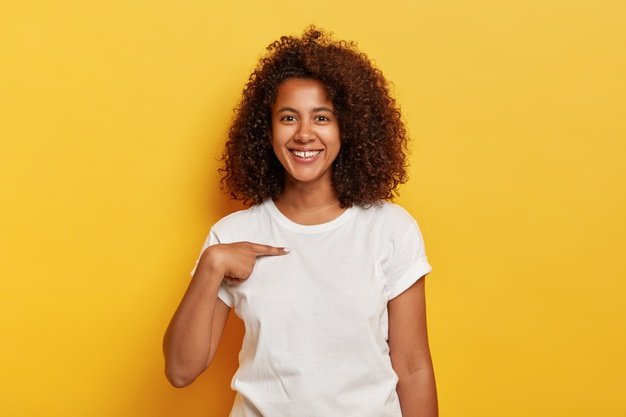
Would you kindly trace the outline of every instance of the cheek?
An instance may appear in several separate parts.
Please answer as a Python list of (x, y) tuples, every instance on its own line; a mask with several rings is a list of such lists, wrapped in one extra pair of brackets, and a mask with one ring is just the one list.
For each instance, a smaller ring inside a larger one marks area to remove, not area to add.
[(338, 149), (342, 148), (341, 147), (341, 136), (338, 128), (333, 133), (333, 137), (332, 146)]
[(281, 146), (284, 146), (290, 138), (290, 134), (288, 130), (283, 126), (272, 128), (272, 135), (271, 133), (272, 140), (272, 146), (276, 149)]
[(275, 155), (282, 163), (286, 157), (285, 154), (286, 149), (285, 148), (287, 142), (290, 136), (288, 131), (282, 126), (277, 128), (273, 128), (271, 134), (271, 138), (273, 151)]
[(270, 133), (270, 136), (272, 145), (276, 150), (276, 148), (280, 142), (281, 136), (280, 128), (279, 130), (274, 124)]

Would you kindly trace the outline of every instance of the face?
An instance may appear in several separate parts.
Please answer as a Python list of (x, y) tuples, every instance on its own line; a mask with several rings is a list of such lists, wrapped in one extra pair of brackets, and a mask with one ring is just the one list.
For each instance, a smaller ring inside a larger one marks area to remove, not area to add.
[(294, 78), (282, 82), (278, 89), (276, 99), (272, 107), (272, 138), (274, 152), (285, 170), (287, 185), (291, 182), (312, 184), (317, 183), (331, 182), (332, 176), (332, 165), (340, 150), (340, 136), (338, 120), (334, 112), (334, 107), (323, 84), (319, 80), (309, 79), (298, 79)]

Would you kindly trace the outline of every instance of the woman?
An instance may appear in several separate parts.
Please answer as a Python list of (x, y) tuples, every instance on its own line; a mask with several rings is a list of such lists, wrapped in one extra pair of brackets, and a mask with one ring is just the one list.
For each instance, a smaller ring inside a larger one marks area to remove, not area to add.
[(424, 279), (430, 270), (418, 224), (405, 210), (390, 201), (398, 185), (406, 181), (406, 135), (398, 108), (389, 94), (386, 80), (354, 43), (333, 40), (322, 31), (311, 26), (301, 37), (283, 37), (269, 46), (245, 88), (223, 153), (222, 184), (233, 197), (252, 204), (250, 208), (226, 216), (212, 227), (192, 274), (192, 280), (169, 326), (164, 341), (167, 380), (177, 387), (188, 385), (212, 363), (230, 308), (244, 321), (246, 330), (240, 354), (240, 366), (231, 383), (237, 394), (230, 416), (312, 416), (405, 417), (438, 415), (434, 374), (427, 340)]

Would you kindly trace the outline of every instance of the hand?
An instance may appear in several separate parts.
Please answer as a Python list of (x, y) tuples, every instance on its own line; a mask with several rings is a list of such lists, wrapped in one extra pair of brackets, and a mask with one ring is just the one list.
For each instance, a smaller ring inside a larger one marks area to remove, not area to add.
[(241, 282), (245, 281), (252, 273), (256, 260), (260, 256), (279, 256), (289, 253), (288, 249), (261, 244), (248, 242), (237, 242), (228, 244), (218, 244), (212, 245), (205, 249), (202, 255), (201, 262), (207, 262), (210, 269), (217, 271), (221, 277)]

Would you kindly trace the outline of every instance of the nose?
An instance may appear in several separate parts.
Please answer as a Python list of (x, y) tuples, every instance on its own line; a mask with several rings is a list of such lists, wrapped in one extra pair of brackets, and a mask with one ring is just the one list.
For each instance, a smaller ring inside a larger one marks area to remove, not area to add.
[(303, 121), (298, 125), (298, 129), (294, 136), (294, 140), (303, 143), (309, 142), (315, 139), (315, 135), (312, 129), (312, 123), (307, 121)]

